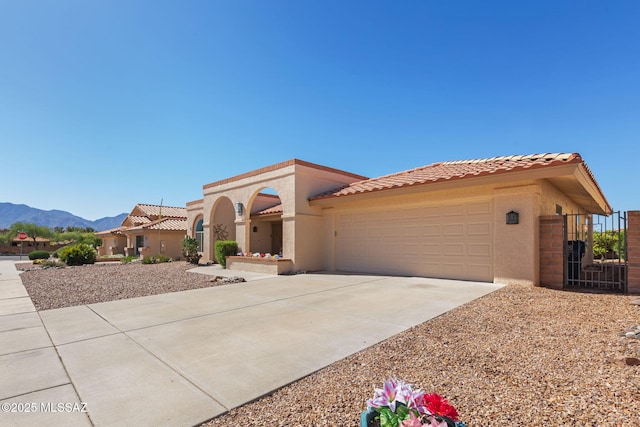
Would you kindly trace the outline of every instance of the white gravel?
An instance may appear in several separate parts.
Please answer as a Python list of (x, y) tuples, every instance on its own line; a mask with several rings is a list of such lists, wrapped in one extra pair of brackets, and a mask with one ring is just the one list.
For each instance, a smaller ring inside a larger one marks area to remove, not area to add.
[[(640, 340), (627, 333), (640, 324), (640, 312), (630, 296), (556, 291), (544, 288), (508, 286), (500, 290), (458, 308), (338, 362), (273, 393), (212, 420), (202, 426), (357, 426), (366, 401), (386, 378), (393, 377), (407, 381), (426, 391), (442, 394), (456, 407), (467, 426), (638, 426), (640, 417), (640, 366), (632, 365), (640, 355)], [(38, 310), (104, 301), (217, 285), (208, 276), (185, 272), (193, 266), (180, 262), (152, 265), (104, 265), (24, 272), (21, 277)], [(401, 316), (402, 310), (400, 302), (383, 302), (376, 308), (381, 316)]]

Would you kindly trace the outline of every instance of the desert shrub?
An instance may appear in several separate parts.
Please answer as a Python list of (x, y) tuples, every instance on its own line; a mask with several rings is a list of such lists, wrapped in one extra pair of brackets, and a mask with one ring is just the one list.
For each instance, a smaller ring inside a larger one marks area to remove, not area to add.
[(74, 266), (88, 264), (94, 264), (96, 259), (97, 252), (90, 244), (83, 243), (63, 247), (58, 251), (59, 259), (66, 264)]
[(237, 255), (238, 246), (236, 241), (218, 240), (215, 244), (215, 256), (217, 261), (222, 267), (226, 267), (226, 256), (232, 256)]
[(155, 256), (146, 256), (142, 259), (142, 263), (145, 264), (153, 264), (170, 262), (173, 260), (169, 257), (164, 255), (159, 255)]
[(40, 250), (35, 250), (31, 252), (30, 252), (28, 256), (30, 260), (47, 259), (49, 258), (50, 254), (48, 251)]
[(133, 262), (133, 261), (138, 259), (138, 257), (134, 256), (126, 256), (121, 259), (121, 263), (126, 264)]
[(202, 255), (198, 254), (198, 240), (189, 236), (185, 236), (185, 237), (182, 241), (182, 255), (185, 257), (186, 261), (192, 264), (197, 265)]
[(52, 260), (41, 260), (44, 261), (39, 264), (44, 267), (57, 268), (61, 268), (65, 266), (64, 264), (58, 261)]

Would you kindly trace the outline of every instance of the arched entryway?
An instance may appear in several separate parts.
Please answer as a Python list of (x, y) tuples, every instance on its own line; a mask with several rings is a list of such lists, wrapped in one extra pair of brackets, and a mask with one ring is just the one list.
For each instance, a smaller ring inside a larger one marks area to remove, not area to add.
[(203, 218), (200, 214), (196, 220), (194, 228), (193, 227), (194, 233), (194, 238), (197, 240), (198, 244), (198, 252), (203, 252), (204, 248), (204, 235)]
[(271, 188), (262, 188), (254, 193), (249, 203), (250, 221), (248, 233), (248, 252), (253, 253), (261, 253), (274, 255), (287, 256), (283, 252), (283, 223), (282, 219), (283, 209), (282, 201), (275, 190)]
[(236, 240), (236, 231), (235, 220), (236, 218), (233, 203), (229, 198), (222, 196), (215, 203), (212, 209), (209, 225), (209, 250), (210, 252), (209, 257), (211, 260), (215, 260), (215, 242), (218, 240)]

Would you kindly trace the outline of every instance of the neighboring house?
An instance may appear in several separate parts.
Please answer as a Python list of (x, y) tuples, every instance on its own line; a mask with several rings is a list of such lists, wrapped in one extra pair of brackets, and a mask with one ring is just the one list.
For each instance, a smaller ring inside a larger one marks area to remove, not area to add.
[[(356, 272), (447, 278), (506, 283), (539, 284), (539, 216), (575, 212), (606, 214), (612, 210), (588, 167), (578, 153), (498, 157), (465, 161), (441, 162), (373, 179), (295, 159), (202, 186), (204, 198), (187, 204), (188, 234), (200, 238), (204, 260), (213, 260), (214, 229), (227, 228), (229, 239), (237, 240), (241, 252), (282, 252), (292, 271), (313, 270)], [(263, 193), (269, 187), (277, 196)]]
[(96, 236), (102, 238), (104, 244), (98, 249), (100, 256), (122, 254), (129, 256), (153, 256), (161, 254), (173, 258), (181, 258), (182, 242), (187, 232), (187, 209), (180, 207), (176, 207), (141, 204), (137, 204), (131, 212), (123, 221), (121, 227), (96, 233)]
[(35, 245), (32, 238), (29, 238), (23, 241), (16, 237), (9, 244), (0, 244), (0, 254), (21, 254), (19, 253), (27, 254), (35, 250), (43, 250), (53, 252), (62, 247), (66, 243), (52, 242), (48, 239), (40, 237), (36, 237)]

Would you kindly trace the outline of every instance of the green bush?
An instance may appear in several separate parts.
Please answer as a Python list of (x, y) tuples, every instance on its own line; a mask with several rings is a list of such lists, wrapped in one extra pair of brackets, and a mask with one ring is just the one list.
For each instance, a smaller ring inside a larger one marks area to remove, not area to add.
[(215, 242), (215, 256), (217, 261), (222, 267), (226, 267), (226, 256), (233, 256), (237, 255), (238, 246), (236, 241), (220, 240)]
[(45, 259), (45, 260), (49, 258), (51, 254), (47, 251), (41, 250), (33, 250), (35, 251), (30, 252), (28, 256), (30, 260)]
[(95, 249), (91, 245), (84, 243), (79, 243), (62, 248), (57, 252), (61, 261), (68, 265), (74, 266), (88, 264), (94, 264), (96, 259), (97, 253)]
[(126, 256), (121, 259), (121, 263), (126, 264), (133, 262), (133, 261), (138, 259), (138, 257), (134, 256)]

